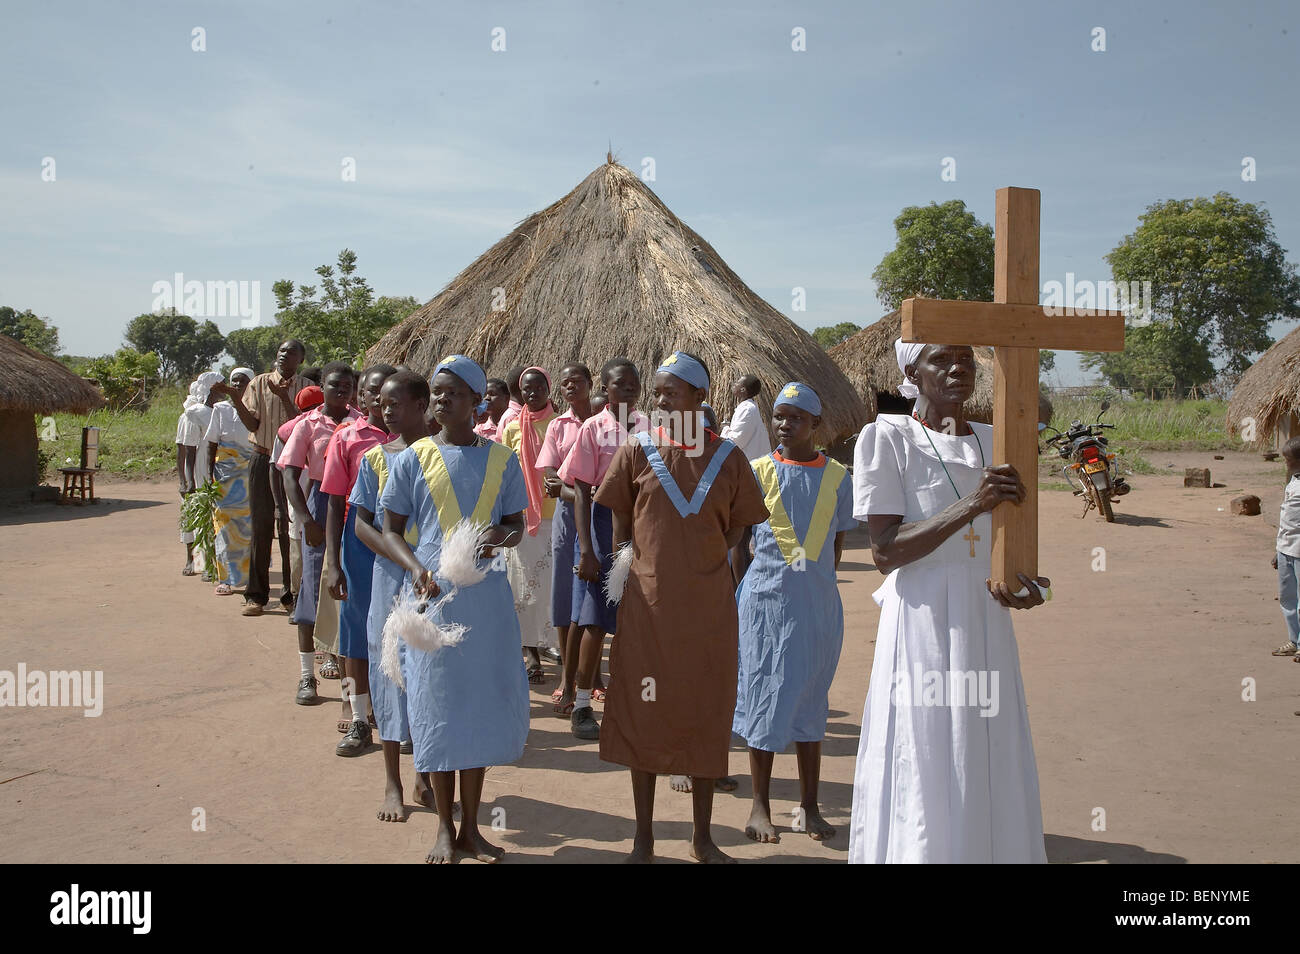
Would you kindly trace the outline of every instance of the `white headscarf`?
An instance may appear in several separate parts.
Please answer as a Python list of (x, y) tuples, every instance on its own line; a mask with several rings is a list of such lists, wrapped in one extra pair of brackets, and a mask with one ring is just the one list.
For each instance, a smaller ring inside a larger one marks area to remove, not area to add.
[(898, 389), (900, 394), (905, 398), (912, 399), (919, 396), (919, 389), (906, 377), (906, 367), (916, 362), (925, 346), (925, 343), (906, 343), (900, 338), (895, 341), (896, 358), (899, 368), (903, 373), (903, 380)]
[(230, 373), (229, 377), (232, 382), (235, 376), (243, 374), (250, 383), (256, 375), (252, 369), (245, 367), (235, 367)]
[(191, 408), (205, 405), (210, 394), (212, 385), (223, 380), (222, 375), (216, 372), (209, 371), (202, 374), (192, 383), (189, 389), (189, 396), (186, 400), (184, 405), (187, 410)]

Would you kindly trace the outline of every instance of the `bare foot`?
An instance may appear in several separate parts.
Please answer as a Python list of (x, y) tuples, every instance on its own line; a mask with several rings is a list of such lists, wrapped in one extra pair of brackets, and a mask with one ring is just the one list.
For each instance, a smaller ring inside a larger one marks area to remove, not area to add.
[(402, 793), (399, 785), (389, 784), (386, 788), (384, 801), (382, 807), (377, 813), (377, 818), (384, 822), (405, 822), (408, 812), (402, 798)]
[(737, 789), (739, 784), (737, 778), (730, 776), (725, 776), (715, 780), (715, 787), (718, 791), (731, 792)]
[(755, 804), (745, 828), (745, 834), (751, 839), (761, 843), (779, 843), (779, 836), (771, 821), (769, 813), (759, 805)]
[(436, 803), (432, 790), (427, 784), (422, 774), (417, 771), (415, 784), (412, 791), (412, 798), (415, 803), (436, 811)]
[(653, 842), (648, 842), (644, 844), (638, 842), (634, 842), (634, 846), (632, 851), (623, 863), (632, 864), (648, 864), (653, 863), (654, 857)]
[(822, 841), (833, 838), (837, 830), (823, 819), (815, 805), (804, 809), (804, 824), (809, 835), (813, 840)]
[(680, 775), (672, 775), (670, 778), (670, 785), (671, 789), (678, 792), (689, 793), (692, 791), (692, 782), (690, 776)]
[(708, 864), (721, 864), (737, 863), (735, 859), (724, 853), (710, 840), (701, 844), (692, 843), (691, 854), (698, 862)]
[(471, 831), (463, 829), (455, 842), (455, 848), (473, 856), (479, 861), (485, 863), (497, 863), (505, 853), (504, 849), (492, 845), (484, 839), (480, 832), (476, 828)]
[(445, 826), (440, 826), (434, 845), (426, 857), (426, 863), (435, 864), (450, 864), (454, 862), (455, 856), (455, 833), (452, 828)]

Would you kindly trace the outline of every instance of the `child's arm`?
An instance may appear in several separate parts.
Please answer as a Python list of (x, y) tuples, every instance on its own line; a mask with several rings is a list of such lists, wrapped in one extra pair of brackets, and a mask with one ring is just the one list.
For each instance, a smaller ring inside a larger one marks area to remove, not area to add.
[(422, 565), (403, 536), (409, 516), (385, 511), (383, 526), (383, 540), (387, 545), (388, 550), (387, 555), (412, 575), (414, 589), (417, 595), (430, 597), (438, 595), (439, 589), (433, 578), (433, 573)]
[(378, 555), (396, 562), (388, 549), (381, 531), (374, 528), (374, 514), (361, 505), (353, 504), (357, 512), (355, 523), (355, 529), (358, 540)]
[[(600, 575), (600, 561), (595, 557), (591, 533), (592, 486), (576, 478), (574, 484), (576, 493), (575, 514), (575, 522), (580, 553), (578, 573), (578, 578), (588, 582), (598, 582)], [(630, 540), (630, 527), (628, 536)]]
[(320, 546), (324, 539), (324, 529), (315, 520), (309, 512), (300, 481), (302, 467), (287, 465), (282, 469), (286, 477), (284, 487), (288, 504), (304, 527), (307, 542), (311, 547)]
[(346, 498), (332, 493), (329, 497), (326, 530), (326, 565), (330, 567), (325, 586), (335, 600), (347, 600), (346, 578), (341, 565), (341, 541), (345, 516)]
[(834, 548), (835, 546), (834, 569), (838, 571), (842, 556), (846, 534), (847, 531), (840, 531), (835, 534)]
[(632, 541), (633, 521), (631, 515), (620, 512), (612, 512), (612, 536), (615, 549)]
[(733, 580), (738, 588), (746, 573), (752, 561), (748, 546), (738, 543), (730, 549)]
[(518, 546), (525, 531), (524, 511), (509, 515), (503, 515), (499, 524), (488, 528), (481, 537), (479, 556), (486, 559), (493, 558), (495, 548), (510, 548)]

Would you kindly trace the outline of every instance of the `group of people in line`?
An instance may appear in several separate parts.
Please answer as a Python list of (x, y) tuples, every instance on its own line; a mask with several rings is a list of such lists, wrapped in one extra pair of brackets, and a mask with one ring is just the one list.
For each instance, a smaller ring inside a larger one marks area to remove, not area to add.
[[(318, 678), (343, 678), (340, 756), (362, 755), (379, 739), (386, 769), (381, 821), (406, 819), (401, 754), (414, 757), (414, 799), (435, 809), (439, 820), (429, 862), (502, 856), (477, 827), (484, 772), (523, 756), (530, 720), (530, 686), (545, 682), (547, 656), (561, 667), (550, 705), (578, 739), (599, 741), (600, 758), (629, 768), (636, 825), (630, 862), (654, 858), (653, 806), (658, 775), (693, 798), (692, 856), (703, 862), (731, 861), (712, 839), (713, 793), (738, 786), (727, 770), (733, 732), (747, 744), (754, 794), (745, 833), (760, 843), (780, 840), (768, 796), (775, 754), (794, 749), (801, 790), (793, 828), (823, 841), (836, 833), (819, 811), (820, 759), (845, 626), (836, 575), (847, 532), (866, 522), (876, 567), (888, 575), (874, 598), (883, 608), (856, 769), (848, 854), (853, 861), (1043, 861), (1043, 842), (1036, 773), (1009, 609), (1037, 606), (1051, 593), (1046, 580), (1022, 578), (1020, 591), (989, 581), (989, 511), (1025, 497), (1014, 468), (992, 465), (990, 428), (964, 421), (962, 406), (975, 386), (971, 348), (896, 344), (900, 371), (917, 398), (913, 416), (881, 415), (858, 436), (852, 472), (817, 447), (823, 406), (812, 385), (791, 381), (772, 395), (768, 427), (758, 378), (746, 374), (732, 385), (737, 408), (721, 428), (708, 402), (711, 374), (699, 356), (676, 350), (654, 371), (645, 414), (641, 371), (629, 358), (613, 357), (594, 376), (585, 364), (515, 368), (498, 380), (465, 355), (448, 355), (429, 376), (380, 363), (357, 372), (341, 362), (304, 372), (305, 347), (293, 339), (280, 344), (271, 372), (204, 373), (194, 384), (178, 425), (177, 452), (182, 495), (211, 479), (222, 488), (214, 512), (218, 560), (207, 570), (220, 596), (243, 591), (245, 616), (260, 616), (270, 599), (272, 542), (278, 536), (284, 577), (279, 599), (297, 628), (300, 667), (295, 702), (317, 703)], [(417, 601), (464, 638), (432, 650), (401, 642), (398, 680), (380, 666), (388, 617), (402, 600)], [(465, 523), (474, 525), (482, 581), (458, 590), (438, 574), (443, 544)], [(993, 694), (953, 691), (968, 675)], [(188, 541), (186, 574), (199, 572)], [(600, 671), (609, 635), (608, 681)]]

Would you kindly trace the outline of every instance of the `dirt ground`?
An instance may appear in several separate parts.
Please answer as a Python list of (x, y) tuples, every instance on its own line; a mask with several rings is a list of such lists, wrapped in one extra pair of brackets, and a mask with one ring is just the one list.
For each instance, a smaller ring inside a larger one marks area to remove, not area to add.
[[(0, 512), (0, 670), (103, 670), (105, 709), (97, 719), (68, 708), (0, 708), (0, 857), (2, 862), (420, 862), (432, 839), (434, 816), (421, 808), (402, 825), (378, 822), (384, 772), (380, 751), (350, 761), (335, 757), (338, 682), (322, 683), (332, 704), (303, 708), (292, 703), (298, 675), (294, 630), (280, 612), (245, 620), (238, 598), (215, 598), (209, 584), (179, 575), (184, 552), (177, 539), (178, 500), (172, 483), (107, 483), (97, 488), (107, 501), (95, 507), (25, 507)], [(1054, 862), (1300, 862), (1300, 761), (1287, 733), (1300, 729), (1300, 666), (1268, 653), (1285, 639), (1271, 557), (1284, 470), (1255, 456), (1150, 453), (1162, 475), (1135, 478), (1114, 525), (1077, 517), (1082, 506), (1065, 492), (1045, 492), (1041, 499), (1041, 571), (1055, 581), (1053, 602), (1015, 617), (1040, 777), (1048, 858)], [(508, 852), (507, 861), (614, 862), (630, 849), (632, 807), (627, 773), (598, 759), (595, 743), (579, 743), (549, 709), (555, 670), (534, 689), (532, 727), (523, 759), (487, 773), (482, 823)], [(822, 784), (823, 814), (841, 830), (825, 845), (789, 830), (799, 793), (793, 753), (777, 758), (772, 806), (783, 832), (778, 845), (750, 844), (743, 833), (751, 793), (744, 748), (734, 746), (730, 764), (741, 788), (715, 799), (715, 834), (724, 851), (754, 861), (845, 861), (853, 765), (879, 613), (870, 595), (881, 580), (860, 537), (847, 549), (839, 578), (847, 615), (844, 651), (833, 688)], [(657, 850), (663, 860), (687, 860), (691, 802), (664, 783), (657, 794)], [(1223, 488), (1191, 490), (1181, 487), (1184, 466), (1208, 466)], [(1263, 498), (1262, 516), (1232, 517), (1227, 501), (1244, 490)], [(1094, 547), (1105, 548), (1105, 571), (1094, 570)], [(1243, 680), (1254, 680), (1254, 701), (1243, 700)]]

